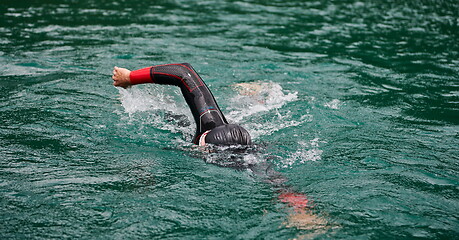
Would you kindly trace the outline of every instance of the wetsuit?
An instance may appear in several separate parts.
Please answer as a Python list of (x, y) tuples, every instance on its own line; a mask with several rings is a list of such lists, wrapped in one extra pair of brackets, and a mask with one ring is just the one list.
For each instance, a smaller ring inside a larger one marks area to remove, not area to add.
[(196, 133), (193, 139), (194, 144), (204, 145), (206, 143), (225, 145), (241, 144), (246, 145), (251, 144), (251, 138), (248, 132), (240, 126), (235, 124), (229, 124), (217, 104), (212, 94), (204, 82), (189, 63), (182, 63), (180, 64), (173, 64), (159, 65), (131, 71), (130, 76), (130, 81), (132, 85), (147, 83), (151, 83), (173, 85), (180, 87), (182, 93), (186, 101), (189, 106), (197, 126)]

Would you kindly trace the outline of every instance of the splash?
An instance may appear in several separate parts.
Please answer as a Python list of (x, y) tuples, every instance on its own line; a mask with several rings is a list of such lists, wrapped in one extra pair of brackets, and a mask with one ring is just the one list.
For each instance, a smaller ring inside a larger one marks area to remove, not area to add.
[[(228, 119), (235, 122), (242, 122), (254, 139), (263, 136), (268, 136), (282, 129), (296, 126), (312, 121), (312, 115), (307, 111), (303, 113), (296, 113), (282, 108), (286, 103), (298, 100), (297, 92), (285, 92), (279, 84), (270, 82), (260, 83), (256, 82), (237, 86), (242, 88), (237, 95), (232, 98), (231, 110)], [(178, 90), (168, 86), (156, 86), (137, 86), (127, 89), (119, 89), (121, 104), (124, 110), (121, 115), (127, 114), (126, 119), (128, 123), (138, 123), (142, 125), (184, 135), (185, 139), (174, 139), (175, 143), (179, 146), (188, 146), (195, 129), (193, 118), (186, 103)], [(208, 152), (205, 156), (206, 162), (224, 166), (237, 167), (244, 167), (258, 163), (264, 157), (254, 153), (254, 149), (240, 149), (232, 147), (220, 147)], [(322, 152), (319, 148), (320, 139), (316, 138), (308, 142), (301, 142), (297, 151), (289, 154), (287, 158), (283, 159), (281, 164), (285, 166), (291, 166), (296, 163), (303, 163), (309, 161), (317, 161), (321, 159)], [(245, 118), (250, 120), (244, 123)]]
[(326, 143), (325, 141), (321, 141), (318, 137), (307, 142), (301, 141), (303, 142), (299, 142), (299, 146), (297, 151), (293, 153), (287, 158), (282, 160), (282, 167), (289, 167), (296, 163), (304, 163), (310, 161), (317, 161), (321, 160), (321, 157), (323, 152), (324, 151), (319, 149), (319, 143)]
[(239, 122), (248, 117), (261, 112), (266, 112), (275, 109), (280, 108), (287, 103), (298, 99), (297, 92), (288, 93), (286, 94), (278, 83), (257, 81), (250, 83), (242, 83), (234, 85), (234, 88), (240, 93), (232, 99), (232, 108), (227, 117), (235, 122)]
[[(240, 83), (233, 86), (235, 90), (239, 93), (230, 100), (232, 102), (228, 116), (229, 121), (245, 123), (244, 124), (254, 139), (262, 136), (269, 135), (281, 129), (299, 125), (312, 119), (312, 115), (308, 113), (298, 116), (289, 111), (284, 111), (280, 110), (286, 103), (298, 100), (297, 92), (288, 92), (284, 91), (280, 84), (271, 82), (265, 82), (257, 81), (249, 83)], [(259, 118), (263, 118), (253, 121), (253, 118)], [(269, 114), (274, 115), (269, 117)]]
[(340, 108), (341, 104), (342, 104), (340, 100), (336, 99), (333, 99), (333, 100), (324, 104), (324, 106), (330, 108), (330, 109), (334, 109), (336, 110)]
[(260, 146), (254, 145), (238, 145), (222, 146), (209, 144), (203, 147), (202, 146), (190, 145), (186, 146), (182, 149), (190, 151), (194, 157), (201, 158), (207, 163), (213, 164), (224, 167), (228, 167), (238, 169), (243, 169), (247, 170), (251, 167), (259, 164), (265, 161), (266, 158)]
[(120, 98), (121, 104), (124, 109), (124, 113), (128, 113), (128, 119), (125, 119), (130, 123), (140, 121), (147, 125), (160, 129), (169, 131), (174, 133), (178, 132), (187, 135), (192, 135), (194, 130), (194, 122), (190, 111), (178, 90), (168, 86), (137, 86), (126, 89), (119, 88)]
[(298, 126), (306, 122), (312, 121), (312, 115), (308, 113), (301, 115), (298, 120), (295, 120), (294, 114), (290, 111), (285, 112), (281, 114), (280, 112), (276, 110), (276, 115), (269, 119), (265, 119), (261, 122), (251, 122), (243, 124), (248, 128), (248, 130), (254, 139), (263, 136), (268, 136), (282, 129)]
[(172, 108), (178, 108), (173, 100), (174, 90), (172, 93), (164, 94), (164, 88), (152, 87), (154, 88), (138, 87), (137, 86), (126, 89), (119, 88), (120, 98), (121, 103), (124, 108), (125, 112), (131, 115), (138, 112), (142, 112), (154, 110), (168, 110)]

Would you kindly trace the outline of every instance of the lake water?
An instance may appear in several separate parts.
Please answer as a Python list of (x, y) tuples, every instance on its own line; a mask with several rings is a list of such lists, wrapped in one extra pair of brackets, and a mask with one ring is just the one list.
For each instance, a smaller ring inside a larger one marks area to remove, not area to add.
[[(218, 0), (196, 1), (165, 0), (153, 1), (19, 1), (3, 0), (0, 8), (0, 238), (5, 239), (363, 239), (459, 239), (459, 2), (454, 0), (434, 1), (351, 1), (240, 1)], [(171, 86), (143, 85), (124, 90), (112, 86), (111, 73), (113, 66), (136, 69), (158, 64), (190, 62), (208, 85), (228, 119), (247, 128), (256, 144), (255, 149), (240, 152), (222, 149), (209, 153), (190, 144), (195, 125), (178, 89)], [(307, 219), (295, 218), (296, 210), (280, 199), (279, 188), (265, 171), (266, 167), (286, 179), (285, 187), (308, 198)], [(261, 86), (256, 96), (243, 95), (235, 86), (242, 83)], [(242, 164), (237, 168), (223, 167), (235, 160)]]

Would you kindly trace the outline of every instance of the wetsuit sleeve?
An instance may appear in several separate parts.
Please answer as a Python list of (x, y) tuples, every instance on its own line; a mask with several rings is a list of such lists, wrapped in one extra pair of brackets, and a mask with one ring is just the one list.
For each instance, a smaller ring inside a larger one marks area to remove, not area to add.
[(153, 82), (151, 78), (151, 68), (153, 67), (142, 68), (144, 69), (135, 70), (130, 72), (130, 82), (133, 86), (134, 85), (145, 83), (153, 83)]
[(132, 71), (130, 74), (130, 80), (132, 85), (147, 83), (153, 83), (179, 86), (186, 101), (189, 106), (195, 120), (197, 127), (196, 134), (194, 140), (195, 144), (201, 134), (216, 127), (227, 124), (227, 120), (222, 113), (213, 96), (209, 89), (201, 78), (189, 63), (183, 63), (179, 64), (173, 64), (159, 65)]

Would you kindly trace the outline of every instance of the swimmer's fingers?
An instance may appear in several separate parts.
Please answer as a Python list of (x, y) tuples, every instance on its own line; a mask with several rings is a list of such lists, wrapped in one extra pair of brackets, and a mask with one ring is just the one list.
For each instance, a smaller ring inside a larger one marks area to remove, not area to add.
[(130, 72), (128, 69), (124, 68), (120, 68), (115, 66), (112, 73), (113, 73), (112, 78), (114, 82), (113, 83), (114, 86), (119, 87), (127, 88), (128, 87), (131, 85), (130, 82), (129, 76)]
[(115, 66), (112, 72), (112, 80), (114, 81), (113, 84), (114, 86), (118, 86), (119, 84), (118, 79), (119, 81), (119, 74), (118, 67)]
[(115, 81), (120, 80), (121, 76), (121, 73), (120, 68), (119, 68), (115, 66), (112, 73), (113, 75), (112, 74), (112, 79)]
[(113, 70), (113, 75), (119, 75), (120, 73), (120, 68), (115, 66)]
[(113, 85), (113, 86), (117, 87), (121, 87), (126, 89), (128, 86), (128, 85), (123, 83), (123, 82), (116, 80), (114, 80)]
[(112, 72), (112, 78), (114, 81), (117, 74), (117, 67), (114, 67), (113, 71)]

